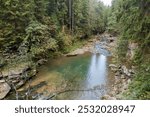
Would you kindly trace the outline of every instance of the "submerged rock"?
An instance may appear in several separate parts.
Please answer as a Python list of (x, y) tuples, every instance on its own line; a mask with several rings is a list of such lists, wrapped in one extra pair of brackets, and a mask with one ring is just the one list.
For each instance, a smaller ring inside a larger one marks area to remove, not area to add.
[(0, 82), (0, 99), (1, 99), (5, 98), (8, 93), (10, 92), (11, 88), (6, 82)]
[(79, 54), (68, 54), (65, 56), (70, 57), (77, 56)]

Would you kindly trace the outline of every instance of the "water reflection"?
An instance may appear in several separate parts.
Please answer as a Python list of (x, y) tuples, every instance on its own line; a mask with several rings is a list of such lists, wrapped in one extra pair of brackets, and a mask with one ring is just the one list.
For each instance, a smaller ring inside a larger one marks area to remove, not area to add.
[(89, 89), (96, 89), (88, 92), (84, 92), (80, 93), (80, 97), (78, 94), (77, 99), (100, 99), (100, 96), (104, 95), (101, 93), (105, 93), (105, 89), (101, 86), (105, 86), (106, 85), (107, 77), (107, 57), (103, 55), (99, 54), (93, 54), (91, 58), (90, 64), (89, 65), (89, 69), (88, 69), (86, 78), (84, 84), (84, 88)]
[(107, 70), (106, 61), (106, 59), (107, 61), (106, 56), (98, 54), (94, 54), (91, 59), (91, 64), (90, 62), (89, 69), (87, 74), (87, 78), (86, 87), (91, 88), (97, 85), (104, 84), (106, 81)]

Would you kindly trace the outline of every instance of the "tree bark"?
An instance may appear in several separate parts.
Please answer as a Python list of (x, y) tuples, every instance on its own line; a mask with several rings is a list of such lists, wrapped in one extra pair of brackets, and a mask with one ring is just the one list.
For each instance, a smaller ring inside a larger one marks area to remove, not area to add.
[(74, 13), (73, 4), (73, 0), (68, 0), (68, 6), (69, 20), (69, 29), (71, 33), (73, 33), (74, 25)]

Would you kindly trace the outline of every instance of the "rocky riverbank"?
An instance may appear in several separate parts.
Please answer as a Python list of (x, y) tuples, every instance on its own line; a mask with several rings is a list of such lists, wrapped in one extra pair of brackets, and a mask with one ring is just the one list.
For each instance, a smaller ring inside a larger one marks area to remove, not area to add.
[[(75, 56), (83, 54), (87, 52), (93, 53), (108, 54), (106, 55), (110, 54), (109, 51), (112, 51), (113, 47), (114, 49), (116, 37), (112, 37), (112, 36), (106, 33), (104, 34), (95, 36), (94, 40), (93, 38), (89, 40), (88, 39), (88, 43), (87, 41), (84, 46), (81, 48), (76, 49), (76, 50), (65, 55), (66, 56), (68, 57)], [(97, 47), (98, 49), (101, 51), (97, 51)]]
[[(101, 99), (108, 100), (112, 100), (123, 99), (122, 95), (128, 88), (128, 86), (132, 80), (133, 77), (135, 73), (135, 66), (127, 67), (129, 65), (124, 64), (120, 65), (118, 65), (118, 61), (116, 61), (117, 59), (116, 55), (117, 41), (117, 37), (114, 37), (106, 33), (105, 34), (96, 36), (95, 39), (89, 40), (85, 45), (85, 46), (70, 53), (65, 56), (76, 56), (80, 54), (83, 54), (87, 52), (95, 53), (100, 52), (100, 54), (109, 55), (110, 55), (111, 52), (112, 59), (115, 59), (115, 62), (111, 61), (112, 63), (109, 64), (109, 68), (110, 68), (114, 75), (110, 77), (114, 79), (114, 84), (113, 84), (111, 89), (109, 90), (107, 94), (102, 97)], [(132, 56), (133, 56), (135, 48), (133, 46), (132, 49), (129, 45), (129, 50), (127, 54), (129, 56), (131, 56), (130, 53), (132, 53)], [(99, 45), (101, 51), (96, 51), (96, 49), (94, 45)], [(132, 45), (134, 45), (133, 43)]]
[(107, 100), (118, 100), (123, 99), (122, 94), (126, 91), (127, 91), (129, 83), (130, 84), (135, 73), (134, 67), (133, 67), (130, 69), (129, 69), (124, 65), (120, 65), (110, 64), (109, 66), (112, 72), (114, 72), (115, 76), (114, 75), (115, 80), (114, 85), (113, 83), (112, 89), (110, 89), (109, 93), (103, 96), (102, 99)]
[(36, 69), (32, 69), (31, 67), (27, 66), (23, 66), (19, 68), (20, 67), (17, 67), (13, 69), (5, 70), (1, 71), (0, 80), (0, 99), (1, 99), (5, 98), (7, 94), (11, 91), (17, 91), (17, 89), (18, 89), (22, 86), (32, 77), (36, 75)]
[[(117, 60), (116, 62), (117, 58), (116, 56), (117, 52), (116, 54), (117, 43), (117, 39), (115, 37), (115, 41), (114, 39), (113, 43), (107, 43), (106, 49), (107, 48), (112, 54), (112, 59), (116, 61), (115, 62), (113, 61), (109, 64), (109, 68), (110, 68), (114, 75), (114, 76), (111, 77), (114, 78), (114, 84), (113, 84), (111, 89), (109, 90), (107, 94), (102, 97), (101, 99), (106, 100), (117, 100), (126, 99), (123, 96), (124, 93), (128, 90), (128, 86), (131, 82), (133, 78), (136, 73), (136, 69), (135, 67), (128, 64), (129, 63), (120, 64)], [(130, 61), (133, 56), (134, 56), (135, 52), (135, 48), (137, 48), (136, 44), (132, 43), (130, 44), (129, 45), (127, 55)], [(105, 37), (109, 38), (108, 36)], [(111, 40), (110, 38), (109, 40)]]

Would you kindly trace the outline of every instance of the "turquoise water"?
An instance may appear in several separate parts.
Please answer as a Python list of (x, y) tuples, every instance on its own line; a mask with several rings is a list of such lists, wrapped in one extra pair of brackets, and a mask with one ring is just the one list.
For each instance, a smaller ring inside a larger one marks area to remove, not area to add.
[[(20, 89), (18, 90), (19, 94), (20, 95), (24, 96), (25, 93), (27, 93), (27, 89), (30, 94), (31, 99), (47, 99), (47, 98), (55, 100), (97, 100), (101, 98), (108, 90), (112, 83), (112, 79), (108, 76), (110, 76), (108, 66), (108, 61), (109, 63), (108, 57), (101, 54), (93, 54), (87, 53), (87, 54), (75, 56), (73, 57), (61, 57), (56, 59), (52, 59), (48, 61), (45, 65), (41, 66), (38, 70), (39, 71), (37, 75), (28, 83)], [(15, 95), (13, 94), (9, 96), (8, 95), (8, 99), (15, 99)], [(26, 97), (22, 97), (22, 99), (25, 99)]]
[(70, 99), (83, 100), (87, 99), (94, 100), (98, 99), (105, 94), (107, 89), (105, 86), (107, 85), (108, 81), (107, 57), (103, 55), (99, 54), (83, 54), (85, 55), (81, 55), (73, 57), (64, 57), (53, 60), (50, 60), (46, 65), (42, 66), (39, 70), (39, 72), (34, 80), (31, 81), (31, 87), (33, 88), (39, 84), (45, 81), (45, 85), (37, 88), (33, 93), (37, 94), (41, 94), (44, 96), (52, 95), (56, 93), (56, 95), (51, 99), (62, 99), (60, 100)]

